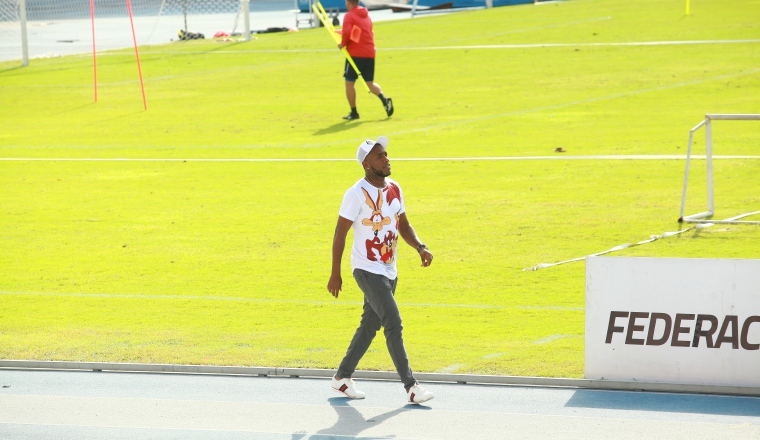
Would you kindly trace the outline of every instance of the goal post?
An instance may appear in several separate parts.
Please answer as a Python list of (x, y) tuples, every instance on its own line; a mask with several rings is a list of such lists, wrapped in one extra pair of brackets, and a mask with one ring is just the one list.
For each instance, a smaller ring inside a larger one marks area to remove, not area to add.
[(28, 66), (29, 62), (28, 45), (27, 28), (26, 5), (26, 0), (19, 0), (19, 16), (21, 32), (22, 58), (22, 66)]
[[(20, 60), (25, 67), (34, 58), (86, 53), (91, 51), (91, 19), (94, 15), (99, 50), (121, 49), (131, 47), (133, 42), (129, 28), (127, 0), (0, 0), (0, 62)], [(178, 39), (178, 30), (211, 38), (216, 34), (243, 39), (247, 41), (251, 39), (251, 24), (250, 9), (287, 0), (130, 0), (138, 45), (162, 44)]]
[[(713, 150), (712, 121), (724, 120), (745, 121), (760, 121), (760, 114), (706, 114), (704, 120), (691, 129), (689, 134), (684, 181), (680, 214), (678, 221), (680, 223), (720, 223), (743, 224), (760, 224), (760, 221), (739, 220), (749, 216), (760, 214), (760, 211), (752, 212), (739, 215), (729, 219), (721, 220), (717, 220), (709, 219), (715, 214), (714, 186), (713, 171)], [(692, 150), (694, 134), (704, 126), (705, 136), (706, 184), (707, 188), (707, 211), (695, 214), (685, 215), (686, 200), (692, 154)]]

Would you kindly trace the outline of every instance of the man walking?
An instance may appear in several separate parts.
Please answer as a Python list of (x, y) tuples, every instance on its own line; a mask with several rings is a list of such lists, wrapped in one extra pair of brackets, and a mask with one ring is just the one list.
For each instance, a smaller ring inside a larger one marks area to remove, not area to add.
[[(371, 92), (379, 97), (389, 118), (394, 112), (392, 99), (384, 96), (380, 85), (374, 82), (375, 55), (376, 51), (374, 41), (372, 22), (366, 8), (359, 6), (359, 0), (346, 0), (346, 5), (348, 12), (344, 15), (342, 32), (342, 41), (338, 46), (339, 50), (345, 47), (355, 63)], [(344, 67), (345, 86), (347, 99), (352, 111), (343, 119), (350, 120), (360, 119), (356, 107), (356, 96), (355, 83), (358, 78), (358, 74), (346, 59)]]
[(346, 191), (341, 205), (333, 242), (332, 255), (332, 270), (327, 289), (336, 299), (342, 289), (341, 261), (349, 228), (353, 227), (354, 240), (351, 252), (351, 263), (354, 278), (364, 295), (364, 305), (360, 323), (331, 384), (332, 388), (351, 398), (360, 399), (365, 398), (365, 393), (357, 389), (351, 377), (358, 363), (369, 347), (378, 330), (383, 326), (388, 350), (407, 393), (408, 403), (417, 404), (433, 399), (433, 395), (417, 383), (410, 368), (402, 336), (402, 321), (394, 295), (397, 283), (396, 256), (399, 235), (419, 253), (423, 268), (431, 264), (433, 256), (419, 238), (406, 217), (403, 193), (398, 183), (390, 179), (391, 169), (386, 150), (389, 142), (387, 137), (381, 136), (377, 141), (367, 140), (360, 145), (355, 159), (364, 167), (365, 176)]

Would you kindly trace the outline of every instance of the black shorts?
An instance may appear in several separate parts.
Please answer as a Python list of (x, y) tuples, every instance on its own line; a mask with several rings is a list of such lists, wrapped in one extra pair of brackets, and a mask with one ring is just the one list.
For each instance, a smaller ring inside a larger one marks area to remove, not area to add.
[[(374, 81), (375, 58), (365, 58), (353, 57), (354, 62), (360, 71), (362, 76), (365, 81), (370, 82)], [(344, 69), (344, 76), (346, 81), (354, 82), (358, 79), (358, 75), (348, 61), (346, 59)]]

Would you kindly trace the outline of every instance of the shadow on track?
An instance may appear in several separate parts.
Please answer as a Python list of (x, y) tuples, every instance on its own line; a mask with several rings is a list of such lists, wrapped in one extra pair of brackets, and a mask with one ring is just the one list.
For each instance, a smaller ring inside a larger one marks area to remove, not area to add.
[(663, 412), (701, 414), (741, 416), (760, 417), (760, 398), (749, 397), (700, 395), (694, 394), (654, 393), (626, 392), (594, 390), (577, 390), (564, 406), (571, 407)]
[[(334, 438), (333, 436), (348, 437), (357, 437), (359, 433), (367, 429), (377, 426), (389, 419), (405, 412), (419, 410), (430, 410), (430, 407), (408, 404), (394, 410), (365, 419), (363, 415), (349, 404), (350, 399), (342, 397), (334, 397), (327, 400), (338, 415), (338, 419), (334, 425), (319, 431), (315, 434), (309, 437), (309, 440), (320, 440)], [(379, 438), (377, 437), (365, 437), (368, 438)]]

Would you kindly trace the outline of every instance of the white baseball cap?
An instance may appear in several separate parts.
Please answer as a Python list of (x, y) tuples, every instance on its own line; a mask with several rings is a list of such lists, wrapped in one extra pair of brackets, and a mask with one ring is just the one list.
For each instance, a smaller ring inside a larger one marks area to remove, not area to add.
[(376, 141), (368, 140), (365, 141), (360, 144), (357, 151), (356, 158), (360, 165), (362, 164), (366, 157), (375, 145), (375, 144), (379, 144), (386, 148), (388, 147), (389, 141), (386, 136), (380, 136)]

